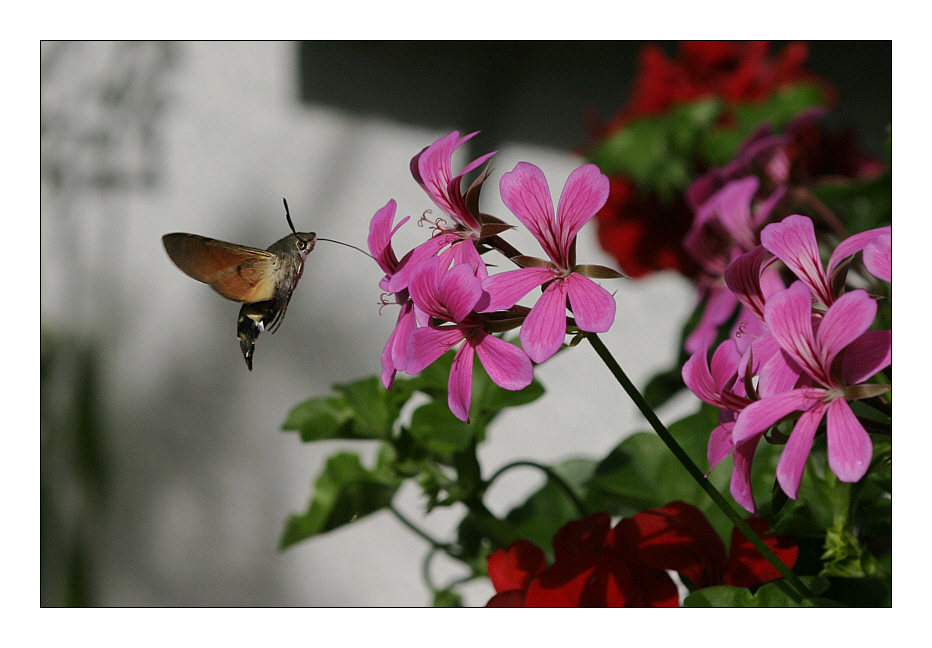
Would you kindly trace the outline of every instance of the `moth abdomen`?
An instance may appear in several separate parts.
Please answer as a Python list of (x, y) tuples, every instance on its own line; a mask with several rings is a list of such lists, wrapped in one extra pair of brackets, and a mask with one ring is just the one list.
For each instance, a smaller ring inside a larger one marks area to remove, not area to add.
[(245, 304), (241, 308), (237, 323), (237, 334), (245, 361), (249, 370), (252, 371), (253, 357), (257, 338), (262, 331), (266, 330), (268, 324), (274, 321), (279, 309), (274, 299), (267, 301)]

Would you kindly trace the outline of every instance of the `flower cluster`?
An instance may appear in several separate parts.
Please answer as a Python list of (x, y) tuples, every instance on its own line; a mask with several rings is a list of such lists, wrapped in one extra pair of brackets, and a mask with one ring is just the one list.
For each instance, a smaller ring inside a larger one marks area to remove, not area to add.
[[(720, 584), (752, 588), (779, 578), (779, 574), (737, 529), (733, 531), (730, 549), (727, 553), (723, 542), (700, 510), (692, 505), (677, 501), (658, 509), (643, 511), (620, 521), (613, 527), (608, 513), (598, 513), (566, 524), (553, 538), (554, 563), (548, 567), (543, 550), (526, 540), (520, 540), (488, 556), (488, 572), (496, 593), (488, 603), (488, 607), (665, 607), (679, 605), (678, 587), (667, 571), (675, 571), (691, 591)], [(748, 521), (754, 530), (789, 568), (795, 566), (799, 549), (790, 538), (770, 534), (767, 522), (755, 517)]]
[[(608, 195), (608, 180), (595, 165), (584, 165), (569, 174), (555, 213), (549, 187), (543, 172), (533, 164), (521, 162), (499, 182), (503, 202), (540, 243), (548, 259), (524, 256), (501, 238), (512, 226), (479, 210), (479, 194), (490, 170), (483, 171), (464, 193), (462, 179), (495, 154), (482, 155), (453, 176), (451, 159), (455, 151), (477, 133), (462, 137), (455, 131), (416, 154), (410, 165), (415, 180), (451, 221), (440, 218), (432, 222), (433, 236), (398, 259), (391, 239), (409, 217), (395, 225), (396, 202), (392, 200), (375, 213), (370, 225), (369, 249), (385, 274), (379, 285), (400, 307), (397, 323), (382, 353), (382, 383), (391, 389), (397, 370), (414, 376), (458, 344), (448, 384), (448, 403), (455, 417), (468, 421), (472, 390), (472, 371), (476, 355), (494, 383), (507, 390), (520, 390), (532, 382), (534, 363), (544, 362), (559, 349), (567, 332), (568, 310), (572, 313), (571, 323), (581, 331), (597, 333), (608, 331), (615, 317), (614, 297), (592, 279), (622, 276), (607, 267), (576, 264), (575, 245), (577, 234), (605, 203)], [(519, 268), (492, 275), (479, 250), (498, 249)], [(494, 335), (520, 326), (520, 347)], [(517, 303), (538, 286), (543, 292), (531, 309)]]
[[(700, 303), (704, 303), (703, 316), (684, 344), (687, 352), (692, 353), (715, 340), (720, 326), (733, 317), (740, 304), (725, 285), (724, 271), (735, 259), (758, 246), (763, 227), (793, 207), (810, 207), (814, 199), (807, 188), (823, 169), (810, 158), (816, 151), (804, 145), (820, 135), (819, 122), (825, 111), (811, 108), (794, 118), (782, 134), (773, 133), (769, 125), (763, 125), (741, 145), (734, 159), (726, 165), (711, 170), (696, 179), (685, 194), (695, 215), (682, 245), (701, 269), (696, 278)], [(855, 164), (854, 157), (849, 157), (853, 166), (837, 169), (866, 177), (875, 175), (882, 168), (868, 157)], [(740, 323), (751, 319), (745, 310), (737, 319)], [(763, 278), (765, 286), (772, 285), (775, 274)]]
[[(773, 157), (770, 172), (784, 172), (783, 185), (808, 185), (823, 177), (864, 177), (879, 170), (880, 162), (858, 150), (852, 132), (829, 133), (810, 117), (785, 127), (788, 117), (833, 104), (835, 89), (806, 68), (808, 49), (804, 43), (791, 43), (773, 55), (767, 42), (681, 42), (677, 56), (670, 58), (655, 44), (643, 47), (630, 103), (604, 124), (595, 127), (593, 140), (587, 147), (587, 156), (610, 176), (610, 198), (597, 216), (599, 242), (631, 277), (641, 277), (658, 270), (671, 269), (701, 282), (708, 271), (706, 251), (695, 247), (697, 198), (703, 203), (713, 192), (698, 196), (686, 187), (709, 169), (734, 158), (739, 143), (744, 140), (744, 162), (762, 162), (762, 157)], [(763, 201), (778, 188), (762, 181), (754, 200)], [(713, 172), (698, 186), (706, 190), (722, 188)], [(728, 170), (732, 174), (750, 175), (735, 163)], [(749, 113), (759, 116), (755, 122), (747, 120)], [(786, 128), (781, 137), (771, 131)], [(761, 222), (767, 213), (753, 214)]]
[[(757, 321), (756, 336), (742, 348), (734, 338), (726, 340), (715, 351), (710, 365), (707, 359), (708, 345), (704, 344), (685, 364), (681, 373), (686, 384), (700, 399), (721, 409), (718, 427), (712, 433), (707, 454), (712, 468), (731, 452), (735, 463), (730, 489), (736, 501), (753, 513), (757, 510), (751, 490), (750, 472), (755, 450), (767, 431), (783, 420), (795, 421), (777, 468), (777, 481), (788, 497), (797, 498), (804, 468), (815, 436), (825, 418), (829, 466), (842, 482), (855, 482), (865, 475), (872, 457), (872, 442), (862, 422), (852, 411), (849, 400), (875, 400), (890, 389), (888, 384), (867, 382), (891, 363), (891, 332), (871, 329), (877, 313), (877, 300), (862, 288), (845, 292), (846, 278), (852, 256), (860, 252), (868, 274), (887, 282), (891, 281), (891, 228), (883, 227), (851, 236), (836, 246), (826, 267), (822, 264), (812, 219), (793, 214), (778, 223), (767, 225), (760, 234), (762, 244), (736, 258), (723, 272), (727, 289)], [(778, 274), (772, 275), (769, 283), (762, 279), (777, 259), (796, 277), (789, 287), (783, 287)]]

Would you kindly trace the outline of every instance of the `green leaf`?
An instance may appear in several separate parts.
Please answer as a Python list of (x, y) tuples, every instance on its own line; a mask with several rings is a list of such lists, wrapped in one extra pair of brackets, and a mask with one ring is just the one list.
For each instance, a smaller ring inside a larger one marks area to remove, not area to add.
[(810, 83), (800, 82), (782, 88), (763, 101), (745, 102), (731, 106), (727, 126), (717, 126), (702, 133), (701, 158), (712, 166), (721, 166), (732, 160), (743, 142), (758, 128), (764, 124), (770, 125), (774, 132), (779, 132), (795, 117), (805, 109), (826, 104), (821, 88)]
[[(628, 516), (642, 510), (661, 507), (672, 501), (679, 500), (693, 504), (703, 510), (715, 528), (725, 537), (730, 537), (731, 525), (657, 435), (653, 432), (641, 432), (628, 437), (600, 462), (593, 477), (588, 484), (588, 505), (591, 510), (607, 510), (616, 515)], [(670, 425), (669, 431), (700, 469), (707, 467), (706, 450), (710, 433), (717, 424), (717, 409), (704, 405), (697, 413)], [(727, 492), (728, 474), (717, 470), (712, 477), (713, 482), (722, 492)]]
[[(700, 589), (687, 596), (683, 603), (684, 607), (797, 607), (836, 606), (837, 602), (819, 598), (811, 600), (805, 600), (800, 603), (795, 600), (798, 596), (789, 584), (781, 579), (762, 586), (754, 593), (745, 588), (721, 585)], [(814, 594), (820, 594), (828, 588), (828, 582), (824, 579), (806, 577), (802, 579)]]
[(433, 607), (462, 607), (463, 605), (462, 596), (452, 589), (446, 589), (442, 590), (434, 591)]
[(378, 378), (373, 376), (349, 383), (333, 386), (338, 396), (317, 397), (304, 402), (292, 409), (283, 425), (283, 429), (299, 431), (303, 442), (310, 442), (328, 439), (377, 439), (382, 440), (390, 438), (394, 422), (407, 395), (394, 394), (384, 389)]
[(478, 362), (473, 366), (472, 397), (469, 422), (460, 421), (449, 411), (447, 386), (453, 353), (448, 352), (418, 376), (408, 381), (410, 389), (420, 391), (434, 399), (413, 412), (409, 434), (439, 460), (448, 464), (452, 459), (452, 454), (466, 449), (472, 441), (482, 442), (488, 424), (505, 409), (524, 405), (534, 401), (544, 394), (544, 387), (536, 380), (522, 390), (514, 391), (506, 390), (496, 385)]
[(683, 602), (683, 607), (757, 607), (753, 594), (748, 589), (730, 586), (714, 586), (698, 590), (686, 597)]
[(338, 453), (329, 458), (323, 471), (316, 481), (313, 498), (307, 511), (303, 514), (290, 516), (286, 522), (285, 529), (280, 542), (280, 548), (285, 548), (300, 541), (334, 529), (386, 507), (390, 504), (401, 482), (386, 468), (391, 459), (391, 449), (383, 446), (376, 468), (370, 471), (363, 467), (357, 454), (346, 452)]
[(465, 449), (471, 444), (476, 432), (474, 425), (459, 420), (453, 415), (448, 406), (446, 400), (440, 401), (434, 400), (420, 407), (414, 411), (409, 429), (410, 435), (432, 454), (443, 459), (448, 463), (451, 459), (452, 454)]
[(336, 391), (340, 393), (353, 410), (355, 422), (354, 431), (363, 438), (378, 439), (386, 439), (390, 438), (394, 422), (400, 412), (400, 405), (389, 391), (384, 388), (378, 377), (372, 376), (354, 382), (335, 386)]
[(291, 410), (282, 426), (284, 430), (292, 430), (300, 432), (301, 440), (305, 442), (310, 442), (325, 439), (354, 438), (352, 421), (353, 411), (343, 398), (337, 397), (322, 397), (310, 399), (298, 405)]
[(634, 120), (589, 151), (588, 158), (607, 174), (622, 174), (632, 179), (641, 188), (660, 195), (671, 197), (690, 183), (694, 174), (694, 152), (701, 134), (709, 129), (720, 112), (721, 104), (716, 100), (701, 100), (671, 108), (666, 113)]
[(862, 180), (834, 180), (815, 185), (811, 189), (814, 195), (837, 215), (851, 234), (889, 225), (892, 218), (892, 174), (887, 172), (875, 178)]

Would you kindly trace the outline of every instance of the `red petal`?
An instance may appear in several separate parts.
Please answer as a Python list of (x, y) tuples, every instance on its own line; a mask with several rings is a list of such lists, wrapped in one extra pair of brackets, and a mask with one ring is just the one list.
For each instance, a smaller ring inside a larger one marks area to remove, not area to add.
[(635, 550), (643, 563), (652, 567), (677, 571), (700, 588), (720, 584), (723, 576), (726, 558), (724, 543), (698, 508), (684, 502), (673, 502), (661, 508), (641, 512), (619, 523), (614, 533), (619, 546), (628, 546)]
[(523, 590), (527, 588), (533, 578), (540, 574), (546, 566), (545, 557), (543, 551), (531, 542), (524, 540), (519, 540), (514, 542), (505, 549), (501, 549), (491, 554), (488, 559), (488, 572), (494, 588), (500, 594), (513, 590)]
[[(778, 571), (767, 561), (737, 528), (733, 532), (729, 560), (725, 576), (725, 584), (734, 586), (752, 588), (777, 579), (781, 577)], [(746, 520), (751, 527), (788, 567), (792, 568), (796, 563), (798, 556), (798, 547), (790, 536), (776, 536), (771, 534), (768, 523), (759, 517)]]

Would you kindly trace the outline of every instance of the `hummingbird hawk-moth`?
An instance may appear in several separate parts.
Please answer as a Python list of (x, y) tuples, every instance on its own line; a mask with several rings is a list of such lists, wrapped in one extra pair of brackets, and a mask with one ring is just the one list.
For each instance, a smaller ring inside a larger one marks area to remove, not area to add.
[(237, 322), (237, 335), (247, 367), (251, 372), (256, 341), (261, 331), (268, 330), (273, 334), (281, 324), (293, 292), (303, 272), (307, 255), (314, 249), (317, 239), (314, 232), (298, 233), (294, 228), (286, 201), (284, 201), (287, 221), (292, 233), (263, 250), (229, 243), (193, 234), (175, 233), (163, 235), (162, 241), (170, 259), (187, 275), (210, 286), (223, 297), (243, 304)]

